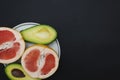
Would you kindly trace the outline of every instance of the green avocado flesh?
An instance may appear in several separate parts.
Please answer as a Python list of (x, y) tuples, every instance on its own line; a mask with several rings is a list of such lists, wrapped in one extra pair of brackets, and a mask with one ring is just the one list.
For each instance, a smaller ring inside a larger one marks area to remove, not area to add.
[(11, 64), (7, 65), (7, 67), (5, 68), (5, 72), (9, 79), (12, 80), (40, 80), (42, 79), (34, 78), (30, 77), (24, 70), (20, 64)]
[(43, 44), (48, 44), (55, 40), (57, 36), (57, 34), (56, 30), (52, 27), (48, 25), (36, 25), (38, 26), (34, 26), (30, 28), (26, 29), (22, 31), (21, 30), (22, 37), (23, 35), (24, 40), (34, 43)]

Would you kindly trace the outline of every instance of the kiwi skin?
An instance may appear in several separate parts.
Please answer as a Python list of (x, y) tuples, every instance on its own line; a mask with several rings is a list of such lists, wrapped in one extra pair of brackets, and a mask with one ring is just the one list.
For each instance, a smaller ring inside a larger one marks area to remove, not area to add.
[(57, 37), (57, 32), (52, 26), (46, 25), (38, 25), (31, 27), (27, 29), (23, 30), (20, 32), (22, 35), (24, 39), (25, 40), (32, 43), (41, 44), (48, 44), (54, 41), (55, 41), (55, 40)]

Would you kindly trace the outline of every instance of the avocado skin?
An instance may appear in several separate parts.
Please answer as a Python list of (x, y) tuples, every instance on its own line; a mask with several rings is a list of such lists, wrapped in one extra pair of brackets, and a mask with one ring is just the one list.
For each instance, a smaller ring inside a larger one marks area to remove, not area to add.
[[(57, 32), (52, 26), (46, 25), (38, 25), (31, 27), (27, 29), (23, 30), (20, 32), (22, 35), (24, 39), (25, 40), (32, 43), (43, 44), (48, 44), (54, 41), (55, 41), (55, 40), (57, 37)], [(40, 29), (47, 29), (51, 36), (49, 37), (51, 38), (43, 39), (39, 37), (39, 38), (34, 35), (38, 34), (36, 33), (39, 32)]]
[[(24, 70), (20, 64), (16, 63), (14, 63), (7, 65), (5, 68), (5, 72), (9, 79), (12, 80), (40, 80), (42, 79), (35, 78), (31, 78)], [(13, 69), (17, 69), (21, 71), (22, 71), (25, 76), (26, 77), (16, 77), (12, 75), (12, 71)]]

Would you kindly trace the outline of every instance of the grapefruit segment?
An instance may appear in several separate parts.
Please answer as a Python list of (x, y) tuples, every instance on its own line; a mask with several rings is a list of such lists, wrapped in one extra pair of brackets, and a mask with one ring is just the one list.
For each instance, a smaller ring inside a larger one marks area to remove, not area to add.
[(41, 70), (41, 75), (46, 75), (50, 70), (51, 72), (51, 69), (55, 67), (55, 59), (53, 55), (52, 54), (48, 54), (47, 56), (46, 54), (45, 63), (42, 69)]
[(3, 59), (8, 60), (15, 57), (16, 56), (16, 52), (19, 50), (20, 46), (20, 44), (16, 42), (17, 43), (14, 43), (12, 47), (7, 49), (2, 49), (0, 52), (0, 59)]
[[(36, 64), (37, 64), (37, 60), (38, 60), (40, 55), (40, 51), (36, 49), (37, 50), (33, 50), (28, 54), (27, 54), (24, 60), (25, 61), (25, 65), (28, 70), (32, 72), (35, 72), (38, 68)], [(34, 67), (31, 67), (32, 66)]]
[(21, 34), (15, 30), (11, 29), (12, 28), (0, 27), (0, 63), (2, 63), (6, 64), (14, 62), (18, 60), (22, 55), (24, 51), (25, 47), (25, 43), (23, 39), (22, 38)]
[(49, 77), (57, 70), (59, 61), (58, 57), (55, 51), (50, 48), (46, 46), (40, 45), (36, 45), (32, 46), (27, 49), (26, 50), (23, 55), (21, 59), (21, 63), (24, 69), (31, 77), (35, 78), (39, 78), (43, 79)]
[(0, 40), (0, 44), (5, 43), (3, 42), (11, 41), (15, 40), (15, 38), (14, 34), (10, 31), (6, 30), (0, 30), (0, 37), (1, 35)]

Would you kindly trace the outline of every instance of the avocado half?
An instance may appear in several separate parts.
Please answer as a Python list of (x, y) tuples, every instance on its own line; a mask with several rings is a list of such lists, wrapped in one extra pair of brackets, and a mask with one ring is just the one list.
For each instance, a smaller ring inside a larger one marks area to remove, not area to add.
[(11, 64), (7, 65), (6, 69), (5, 67), (5, 72), (9, 79), (12, 80), (40, 80), (42, 79), (38, 79), (30, 77), (24, 70), (20, 64), (14, 63), (16, 64)]
[(57, 36), (57, 34), (56, 30), (52, 27), (48, 25), (36, 25), (38, 26), (34, 26), (32, 27), (21, 31), (22, 37), (23, 35), (24, 40), (34, 43), (43, 44), (48, 44), (55, 40)]

